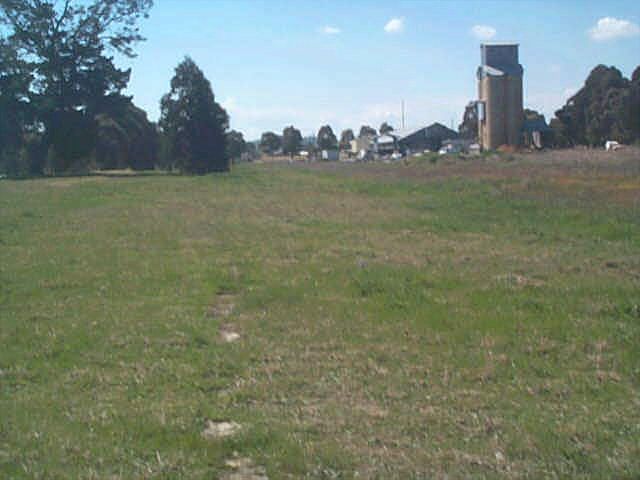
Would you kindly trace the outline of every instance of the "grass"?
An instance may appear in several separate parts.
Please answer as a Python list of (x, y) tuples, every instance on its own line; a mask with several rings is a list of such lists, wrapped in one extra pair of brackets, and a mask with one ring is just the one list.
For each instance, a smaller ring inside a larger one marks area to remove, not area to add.
[[(162, 176), (69, 178), (0, 182), (0, 478), (216, 478), (229, 472), (224, 461), (238, 454), (266, 468), (270, 478), (533, 478), (638, 478), (640, 471), (640, 157), (634, 149), (621, 156), (576, 152), (517, 156), (512, 162), (488, 157), (476, 160), (447, 159), (404, 165), (241, 165), (230, 174), (201, 177)], [(239, 435), (211, 441), (200, 436), (208, 419), (238, 421), (243, 427)], [(231, 325), (242, 335), (237, 343), (223, 343), (219, 328)]]

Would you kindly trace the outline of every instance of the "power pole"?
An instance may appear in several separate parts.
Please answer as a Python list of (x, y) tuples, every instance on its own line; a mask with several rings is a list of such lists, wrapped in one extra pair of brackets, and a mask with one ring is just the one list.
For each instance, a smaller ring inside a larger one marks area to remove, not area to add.
[(402, 118), (401, 123), (403, 131), (405, 128), (405, 109), (404, 100), (401, 101)]

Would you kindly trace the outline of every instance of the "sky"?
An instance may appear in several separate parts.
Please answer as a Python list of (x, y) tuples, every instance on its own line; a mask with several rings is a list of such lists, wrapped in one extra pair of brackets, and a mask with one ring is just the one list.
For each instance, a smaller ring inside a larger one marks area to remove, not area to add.
[(543, 112), (548, 120), (581, 85), (596, 64), (615, 65), (627, 78), (640, 63), (640, 7), (637, 1), (463, 1), (285, 0), (156, 0), (149, 18), (141, 23), (141, 33), (148, 39), (136, 46), (136, 59), (117, 58), (118, 65), (133, 69), (127, 93), (157, 121), (161, 96), (168, 91), (175, 67), (187, 55), (194, 59), (210, 81), (217, 101), (229, 111), (231, 128), (241, 131), (247, 140), (258, 139), (265, 130), (279, 133), (291, 124), (307, 135), (315, 134), (322, 125), (329, 124), (337, 134), (347, 127), (357, 132), (363, 123), (378, 128), (385, 120), (398, 129), (401, 125), (401, 101), (405, 102), (405, 127), (418, 128), (436, 122), (457, 128), (466, 104), (477, 97), (476, 71), (482, 42), (512, 42), (520, 44), (520, 61), (524, 68), (524, 106)]

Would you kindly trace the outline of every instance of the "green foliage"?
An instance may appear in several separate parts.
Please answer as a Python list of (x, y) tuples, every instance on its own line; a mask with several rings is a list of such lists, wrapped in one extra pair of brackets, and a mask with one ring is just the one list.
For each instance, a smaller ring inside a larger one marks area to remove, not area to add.
[(379, 129), (380, 135), (384, 135), (394, 130), (393, 127), (386, 122), (383, 122), (380, 127)]
[(337, 139), (330, 126), (326, 125), (320, 128), (317, 137), (317, 145), (318, 149), (323, 150), (329, 150), (336, 149), (338, 144)]
[(351, 143), (355, 138), (354, 133), (352, 129), (345, 129), (347, 130), (343, 130), (341, 134), (339, 148), (342, 150), (349, 150), (351, 147)]
[(260, 149), (262, 153), (270, 155), (274, 155), (282, 146), (282, 139), (278, 135), (273, 132), (268, 131), (262, 134), (260, 142)]
[(556, 143), (560, 146), (583, 144), (594, 146), (601, 145), (608, 140), (616, 140), (623, 143), (631, 143), (640, 137), (640, 84), (635, 71), (631, 81), (625, 78), (617, 68), (598, 65), (589, 75), (582, 89), (569, 99), (564, 107), (556, 112), (556, 119), (551, 122), (556, 138)]
[(478, 123), (477, 106), (476, 102), (470, 102), (465, 108), (462, 123), (459, 125), (458, 130), (460, 137), (464, 139), (475, 140), (478, 138)]
[(227, 154), (229, 158), (233, 161), (240, 159), (247, 149), (247, 145), (241, 132), (230, 130), (226, 135), (226, 142)]
[(175, 75), (171, 81), (171, 91), (161, 99), (161, 111), (160, 126), (167, 137), (171, 154), (175, 165), (184, 172), (199, 174), (215, 171), (228, 171), (230, 167), (226, 141), (226, 131), (228, 127), (228, 114), (215, 100), (211, 85), (195, 62), (187, 56), (175, 69)]
[[(96, 140), (97, 130), (96, 117), (112, 110), (121, 99), (119, 94), (128, 84), (130, 72), (116, 68), (112, 57), (107, 54), (108, 50), (128, 56), (135, 55), (131, 46), (142, 39), (136, 26), (138, 18), (145, 17), (152, 4), (151, 0), (98, 0), (91, 2), (46, 2), (27, 0), (1, 0), (0, 5), (0, 24), (4, 25), (7, 36), (1, 43), (2, 61), (9, 64), (9, 70), (13, 76), (18, 71), (22, 93), (19, 101), (27, 104), (34, 118), (25, 118), (19, 105), (8, 107), (12, 118), (18, 118), (18, 126), (43, 133), (42, 141), (56, 152), (49, 166), (53, 172), (62, 172), (89, 162)], [(25, 80), (29, 87), (24, 91)], [(8, 71), (3, 64), (2, 72)]]
[(293, 156), (299, 152), (301, 148), (302, 144), (302, 136), (300, 131), (292, 126), (288, 126), (283, 130), (282, 139), (282, 149), (284, 154)]
[(364, 136), (374, 137), (377, 135), (377, 131), (373, 128), (367, 125), (363, 125), (360, 129), (358, 137), (361, 138), (366, 137)]
[(29, 121), (31, 110), (28, 100), (29, 87), (32, 78), (27, 63), (21, 59), (16, 50), (4, 39), (0, 38), (0, 156), (6, 159), (13, 157), (22, 145), (25, 127)]
[(148, 120), (145, 112), (128, 101), (119, 110), (110, 114), (101, 114), (96, 117), (97, 125), (97, 139), (95, 149), (96, 168), (105, 169), (130, 168), (136, 170), (144, 170), (153, 169), (158, 162), (159, 150), (159, 137), (155, 125)]

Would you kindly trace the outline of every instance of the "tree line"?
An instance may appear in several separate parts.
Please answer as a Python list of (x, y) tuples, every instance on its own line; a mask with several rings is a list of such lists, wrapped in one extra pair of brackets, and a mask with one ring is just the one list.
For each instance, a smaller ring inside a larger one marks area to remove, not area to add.
[(198, 174), (229, 169), (230, 159), (238, 157), (244, 152), (246, 143), (239, 132), (229, 131), (229, 115), (216, 101), (210, 84), (193, 60), (187, 57), (177, 67), (168, 92), (161, 100), (161, 116), (158, 124), (149, 121), (145, 112), (133, 104), (132, 98), (123, 94), (130, 80), (131, 71), (120, 69), (114, 63), (114, 54), (135, 57), (134, 45), (144, 40), (139, 30), (139, 21), (148, 17), (153, 0), (99, 0), (89, 1), (0, 0), (0, 172), (16, 175), (51, 175), (86, 172), (91, 169), (131, 168), (137, 170), (159, 167)]
[[(351, 149), (351, 141), (355, 140), (356, 138), (352, 129), (342, 130), (339, 141), (330, 125), (325, 125), (320, 128), (312, 142), (306, 142), (299, 130), (292, 126), (286, 127), (280, 135), (272, 131), (264, 132), (261, 136), (259, 143), (259, 149), (261, 153), (268, 155), (273, 155), (280, 154), (292, 156), (299, 154), (303, 150), (347, 150)], [(367, 137), (371, 138), (378, 136), (378, 131), (374, 128), (367, 125), (362, 125), (359, 131), (358, 138), (362, 138)], [(379, 131), (381, 135), (392, 132), (394, 128), (385, 121), (380, 127)]]
[(582, 88), (568, 100), (562, 108), (555, 112), (555, 116), (550, 123), (553, 133), (555, 145), (561, 147), (577, 145), (602, 146), (606, 140), (613, 140), (628, 144), (640, 141), (640, 65), (636, 68), (629, 79), (625, 78), (617, 68), (599, 65), (591, 71)]

